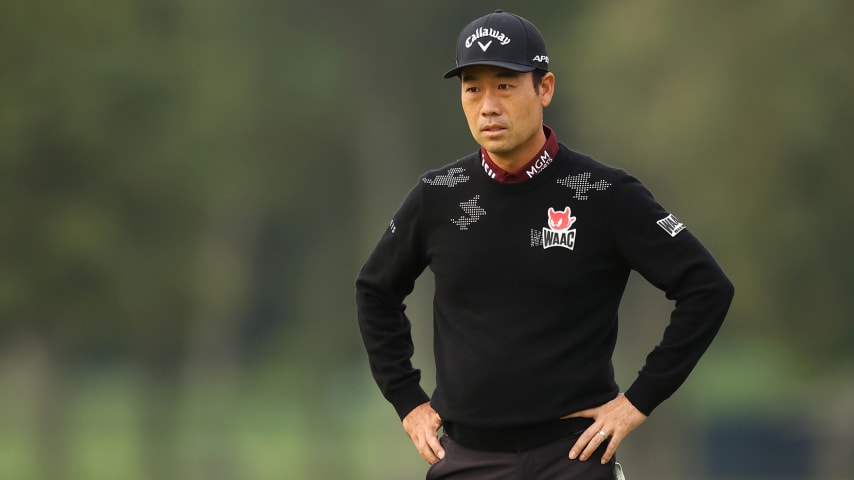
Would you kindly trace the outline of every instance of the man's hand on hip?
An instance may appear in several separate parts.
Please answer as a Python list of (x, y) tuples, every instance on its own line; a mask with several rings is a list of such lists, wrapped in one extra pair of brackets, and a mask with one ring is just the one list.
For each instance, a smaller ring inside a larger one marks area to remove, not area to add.
[(616, 398), (601, 406), (573, 413), (562, 418), (574, 418), (581, 417), (594, 419), (594, 423), (582, 433), (569, 453), (569, 458), (584, 461), (588, 460), (604, 441), (611, 438), (601, 460), (601, 464), (606, 464), (613, 456), (622, 440), (633, 430), (646, 420), (647, 416), (642, 413), (621, 393)]
[(402, 421), (403, 427), (417, 449), (420, 455), (431, 465), (444, 458), (445, 453), (438, 439), (437, 434), (438, 430), (442, 425), (442, 421), (440, 417), (428, 401), (418, 406), (406, 415)]

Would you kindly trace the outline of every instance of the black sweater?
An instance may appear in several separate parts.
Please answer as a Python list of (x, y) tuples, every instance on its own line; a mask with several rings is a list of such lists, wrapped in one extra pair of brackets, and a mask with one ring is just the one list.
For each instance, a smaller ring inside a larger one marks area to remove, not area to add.
[(582, 426), (558, 420), (561, 416), (605, 403), (618, 395), (611, 360), (617, 337), (617, 310), (632, 268), (676, 303), (660, 344), (653, 349), (635, 381), (625, 393), (630, 402), (647, 415), (682, 384), (716, 334), (729, 308), (734, 288), (709, 252), (676, 218), (663, 209), (640, 182), (626, 173), (562, 146), (553, 163), (531, 179), (517, 184), (500, 183), (484, 173), (479, 152), (422, 176), (401, 205), (358, 276), (356, 286), (359, 323), (374, 378), (401, 418), (429, 398), (420, 385), (420, 372), (410, 364), (413, 347), (403, 301), (424, 269), (429, 266), (435, 277), (434, 318), (434, 347), (437, 386), (431, 401), (450, 432), (457, 431), (471, 447), (514, 449), (546, 442)]

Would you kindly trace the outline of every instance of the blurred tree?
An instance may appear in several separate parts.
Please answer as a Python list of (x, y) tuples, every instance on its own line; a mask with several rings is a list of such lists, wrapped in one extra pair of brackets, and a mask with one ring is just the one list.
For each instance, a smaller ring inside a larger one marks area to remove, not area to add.
[[(0, 156), (3, 160), (1, 216), (7, 221), (1, 235), (0, 326), (6, 347), (29, 337), (45, 354), (45, 381), (51, 392), (37, 417), (43, 422), (40, 458), (56, 458), (45, 464), (44, 478), (56, 478), (65, 468), (64, 412), (68, 403), (64, 385), (83, 367), (96, 368), (129, 362), (141, 371), (143, 454), (154, 478), (167, 478), (177, 472), (172, 430), (184, 382), (232, 382), (240, 362), (273, 331), (272, 323), (297, 323), (299, 273), (306, 268), (304, 255), (316, 231), (333, 232), (350, 221), (336, 218), (334, 194), (346, 192), (347, 164), (325, 171), (322, 183), (315, 172), (343, 156), (338, 142), (324, 142), (329, 132), (319, 127), (340, 104), (340, 63), (321, 29), (313, 29), (276, 2), (208, 4), (128, 1), (51, 6), (15, 1), (0, 18), (2, 75), (0, 94)], [(228, 387), (222, 397), (209, 399), (228, 408)], [(214, 428), (224, 417), (221, 411), (208, 418)], [(314, 212), (326, 209), (335, 215), (323, 219)]]
[[(353, 314), (352, 281), (364, 257), (417, 175), (475, 150), (457, 102), (458, 85), (440, 75), (452, 61), (454, 38), (465, 22), (496, 7), (489, 2), (318, 2), (129, 0), (59, 3), (39, 1), (5, 2), (0, 17), (0, 340), (0, 353), (21, 351), (40, 384), (34, 405), (40, 458), (57, 459), (43, 464), (43, 478), (61, 478), (72, 452), (66, 418), (75, 383), (85, 373), (127, 364), (138, 373), (144, 462), (152, 479), (180, 475), (186, 448), (175, 437), (182, 415), (197, 419), (203, 434), (198, 470), (208, 464), (225, 467), (207, 477), (242, 477), (237, 439), (227, 436), (243, 380), (251, 368), (273, 365), (270, 383), (282, 382), (279, 368), (297, 381), (280, 387), (297, 391), (308, 412), (294, 435), (357, 449), (348, 438), (338, 438), (351, 391), (352, 358), (363, 360)], [(501, 5), (534, 20), (548, 37), (559, 97), (545, 114), (565, 143), (636, 173), (712, 247), (737, 283), (737, 300), (723, 336), (748, 338), (732, 357), (829, 374), (854, 370), (848, 286), (854, 283), (854, 258), (844, 253), (854, 238), (854, 203), (845, 183), (854, 166), (845, 156), (851, 145), (854, 64), (846, 50), (852, 6), (841, 0), (726, 3), (665, 0), (628, 5), (605, 2), (516, 2)], [(731, 364), (743, 372), (769, 372), (722, 361), (723, 382), (709, 382), (709, 392), (732, 397)], [(201, 391), (203, 408), (186, 414), (180, 408), (189, 391)], [(418, 334), (429, 335), (429, 298), (418, 315)], [(341, 478), (344, 467), (329, 466), (323, 472)]]
[(639, 6), (612, 4), (593, 9), (553, 44), (556, 57), (572, 60), (557, 64), (558, 74), (571, 79), (572, 86), (558, 91), (560, 100), (573, 106), (571, 131), (583, 145), (595, 145), (597, 155), (622, 165), (648, 181), (667, 204), (713, 246), (737, 284), (736, 304), (726, 329), (770, 340), (811, 370), (850, 370), (854, 357), (845, 345), (854, 339), (854, 330), (846, 318), (854, 300), (843, 292), (854, 280), (853, 257), (841, 253), (854, 239), (854, 201), (843, 180), (854, 172), (854, 164), (845, 158), (853, 143), (846, 131), (854, 116), (854, 63), (847, 59), (846, 44), (853, 38), (844, 20), (853, 12), (849, 2), (830, 0), (808, 4), (794, 1), (735, 4), (707, 2), (691, 5), (669, 0)]

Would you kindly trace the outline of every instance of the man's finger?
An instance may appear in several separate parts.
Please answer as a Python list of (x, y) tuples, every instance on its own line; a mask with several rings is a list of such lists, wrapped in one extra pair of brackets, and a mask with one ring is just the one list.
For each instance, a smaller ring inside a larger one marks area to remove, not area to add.
[(428, 430), (424, 436), (416, 442), (416, 447), (419, 453), (425, 461), (432, 465), (445, 457), (445, 452), (435, 434), (431, 434)]
[(611, 459), (615, 453), (622, 439), (615, 436), (611, 438), (603, 455), (601, 460), (601, 464), (607, 464)]
[(409, 436), (417, 450), (420, 456), (432, 465), (440, 459), (444, 457), (444, 452), (437, 437), (437, 432), (443, 423), (437, 412), (433, 409), (428, 401), (418, 406), (406, 415), (402, 421), (404, 429)]
[(596, 434), (599, 430), (599, 426), (597, 424), (593, 424), (581, 434), (569, 453), (569, 459), (574, 460), (577, 458), (582, 461), (586, 460), (585, 454), (587, 449)]
[(432, 465), (440, 459), (435, 455), (430, 447), (425, 445), (418, 449), (421, 456), (426, 461), (431, 465)]
[(435, 462), (444, 458), (445, 454), (444, 450), (439, 440), (435, 434), (427, 436), (427, 444), (429, 448), (435, 459), (431, 464), (435, 463)]
[(595, 433), (589, 435), (586, 444), (583, 449), (583, 450), (579, 456), (579, 460), (585, 461), (592, 457), (602, 444), (606, 441), (608, 437), (607, 433), (600, 429), (595, 429)]

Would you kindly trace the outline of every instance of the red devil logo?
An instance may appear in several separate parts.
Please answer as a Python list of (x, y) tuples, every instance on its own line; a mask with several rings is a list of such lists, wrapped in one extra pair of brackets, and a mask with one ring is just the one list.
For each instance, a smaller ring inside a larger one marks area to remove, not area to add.
[(571, 216), (571, 212), (570, 207), (566, 207), (562, 212), (556, 211), (552, 208), (549, 208), (548, 213), (549, 218), (548, 223), (549, 227), (554, 230), (565, 230), (570, 228), (572, 224), (576, 221), (576, 217)]

